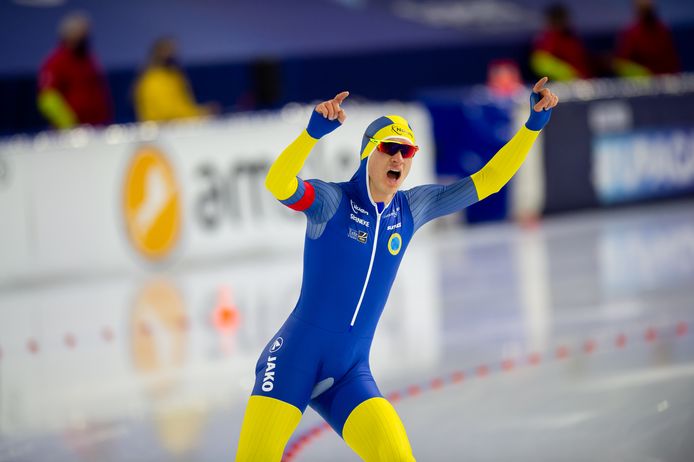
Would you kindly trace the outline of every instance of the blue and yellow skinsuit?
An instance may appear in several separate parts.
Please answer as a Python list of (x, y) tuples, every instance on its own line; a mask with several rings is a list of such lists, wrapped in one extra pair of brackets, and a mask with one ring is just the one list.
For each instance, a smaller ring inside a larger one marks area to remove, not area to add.
[[(450, 185), (425, 185), (397, 192), (389, 204), (373, 202), (369, 189), (367, 164), (376, 144), (369, 140), (403, 136), (416, 145), (411, 126), (400, 116), (383, 116), (369, 125), (362, 140), (360, 166), (349, 182), (329, 183), (318, 180), (305, 181), (296, 177), (317, 140), (341, 125), (314, 112), (308, 126), (274, 163), (266, 179), (266, 186), (283, 204), (306, 215), (308, 222), (305, 243), (302, 287), (298, 302), (287, 320), (261, 353), (256, 369), (256, 382), (244, 416), (236, 461), (279, 461), (286, 444), (307, 405), (311, 405), (362, 459), (369, 461), (409, 461), (414, 459), (404, 427), (391, 404), (382, 397), (370, 371), (369, 352), (374, 333), (405, 250), (417, 229), (434, 218), (461, 210), (499, 190), (519, 168), (542, 127), (547, 123), (551, 111), (532, 111), (527, 124), (478, 172)], [(532, 93), (531, 104), (538, 101), (538, 95)]]

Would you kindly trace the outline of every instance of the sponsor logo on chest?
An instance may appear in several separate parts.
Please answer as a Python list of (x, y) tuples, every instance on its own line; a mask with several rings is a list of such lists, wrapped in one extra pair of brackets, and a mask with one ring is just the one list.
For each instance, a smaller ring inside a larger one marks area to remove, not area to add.
[(358, 205), (352, 200), (350, 199), (351, 208), (354, 213), (360, 213), (364, 214), (368, 216), (370, 214), (366, 210), (362, 208)]
[(356, 240), (361, 243), (366, 243), (368, 239), (368, 234), (366, 231), (356, 230), (353, 228), (349, 228), (348, 236), (351, 238)]
[(398, 214), (400, 211), (400, 207), (396, 207), (390, 212), (382, 216), (383, 219), (393, 218), (397, 218)]
[(355, 221), (355, 222), (368, 228), (370, 225), (369, 221), (365, 219), (357, 217), (355, 214), (351, 213), (350, 214), (350, 220)]

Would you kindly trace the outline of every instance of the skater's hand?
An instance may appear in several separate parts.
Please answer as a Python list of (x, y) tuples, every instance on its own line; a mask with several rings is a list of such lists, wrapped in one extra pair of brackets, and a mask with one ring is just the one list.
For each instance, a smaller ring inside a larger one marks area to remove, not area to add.
[(544, 77), (536, 83), (530, 96), (530, 101), (531, 109), (529, 118), (525, 125), (529, 129), (535, 131), (542, 130), (548, 122), (550, 118), (552, 110), (558, 103), (559, 99), (552, 91), (544, 87), (548, 80), (548, 77)]
[(343, 91), (330, 100), (322, 102), (316, 106), (315, 110), (329, 120), (338, 120), (341, 125), (346, 119), (346, 115), (344, 111), (341, 107), (342, 102), (349, 96), (349, 91)]
[(536, 95), (537, 100), (532, 109), (537, 112), (544, 110), (550, 110), (558, 104), (559, 98), (549, 89), (544, 87), (548, 80), (548, 77), (544, 77), (537, 82), (533, 88), (533, 95)]
[(345, 111), (341, 108), (341, 104), (349, 94), (347, 91), (343, 91), (330, 100), (321, 103), (317, 105), (312, 114), (307, 129), (307, 131), (312, 138), (319, 139), (339, 127), (346, 119)]

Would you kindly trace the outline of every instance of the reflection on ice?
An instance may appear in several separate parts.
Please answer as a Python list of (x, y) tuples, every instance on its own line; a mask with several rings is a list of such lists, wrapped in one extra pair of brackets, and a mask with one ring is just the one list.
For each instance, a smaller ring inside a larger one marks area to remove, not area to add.
[[(450, 424), (448, 413), (458, 409), (459, 426), (482, 440), (506, 436), (515, 427), (534, 440), (551, 431), (584, 429), (605, 421), (619, 423), (623, 405), (647, 398), (651, 411), (666, 418), (674, 407), (692, 406), (677, 386), (692, 388), (692, 350), (686, 334), (694, 315), (694, 216), (691, 202), (545, 220), (536, 230), (501, 225), (423, 233), (413, 243), (402, 264), (372, 348), (372, 370), (384, 393), (430, 382), (434, 377), (460, 370), (478, 371), (480, 365), (491, 364), (486, 382), (422, 397), (400, 407), (422, 460), (429, 460), (427, 450), (468, 444), (455, 438), (437, 440), (431, 418)], [(259, 350), (284, 321), (297, 299), (300, 288), (301, 254), (297, 252), (235, 261), (163, 274), (93, 280), (84, 284), (50, 284), (2, 288), (0, 295), (0, 460), (172, 460), (230, 460)], [(498, 360), (536, 357), (535, 369), (517, 371), (513, 378), (495, 379), (504, 368)], [(339, 439), (325, 438), (305, 460), (324, 460), (327, 453), (340, 460)], [(581, 394), (600, 401), (612, 393), (624, 394), (618, 401), (598, 406), (579, 400), (575, 406), (555, 406)], [(559, 356), (558, 344), (567, 346), (564, 366), (544, 366), (546, 358)], [(489, 411), (482, 405), (492, 399), (496, 410), (481, 422), (466, 421)], [(665, 391), (657, 396), (646, 393), (653, 385)], [(309, 425), (317, 417), (309, 411), (302, 425)], [(617, 364), (612, 353), (624, 351)], [(622, 447), (620, 454), (635, 454)]]

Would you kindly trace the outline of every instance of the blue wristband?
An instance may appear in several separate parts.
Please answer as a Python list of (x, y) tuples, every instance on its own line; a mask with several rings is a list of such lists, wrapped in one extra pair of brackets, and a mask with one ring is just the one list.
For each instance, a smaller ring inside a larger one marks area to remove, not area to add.
[(538, 131), (542, 130), (546, 125), (550, 119), (552, 109), (547, 110), (535, 111), (533, 108), (536, 103), (540, 100), (540, 96), (538, 93), (532, 92), (530, 96), (530, 115), (525, 125), (529, 130)]
[(341, 124), (338, 119), (330, 120), (315, 110), (314, 110), (309, 121), (307, 129), (308, 134), (314, 139), (318, 139), (338, 128)]

